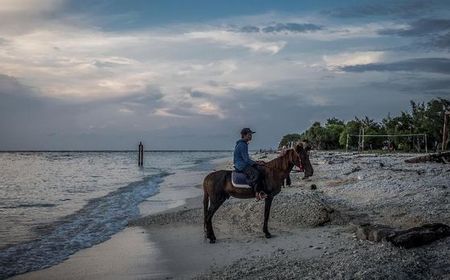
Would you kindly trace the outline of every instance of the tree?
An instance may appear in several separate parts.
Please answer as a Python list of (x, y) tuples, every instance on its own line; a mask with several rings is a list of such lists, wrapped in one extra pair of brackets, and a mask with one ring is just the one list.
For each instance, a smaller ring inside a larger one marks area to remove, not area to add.
[[(346, 123), (334, 117), (327, 119), (324, 127), (318, 122), (314, 122), (311, 127), (301, 134), (289, 134), (284, 136), (280, 143), (280, 148), (291, 141), (299, 141), (305, 139), (309, 140), (316, 149), (335, 149), (345, 147), (347, 140), (347, 135), (359, 135), (362, 127), (365, 135), (382, 135), (387, 134), (391, 135), (412, 134), (426, 134), (428, 138), (428, 148), (436, 148), (436, 143), (442, 142), (442, 130), (445, 110), (450, 110), (450, 100), (440, 98), (431, 100), (427, 103), (417, 103), (413, 101), (410, 102), (411, 112), (402, 112), (399, 116), (391, 117), (390, 114), (379, 123), (372, 119), (366, 116), (362, 119), (356, 118)], [(409, 137), (396, 137), (394, 136), (388, 139), (397, 149), (408, 151), (424, 146), (422, 138), (413, 136)], [(382, 137), (365, 137), (365, 147), (370, 146), (374, 149), (382, 148), (386, 139)], [(349, 145), (354, 147), (358, 145), (358, 139), (352, 136), (349, 140)]]
[(283, 136), (282, 140), (281, 140), (278, 148), (280, 149), (284, 146), (286, 146), (290, 143), (288, 142), (297, 142), (301, 140), (302, 140), (301, 135), (296, 133), (292, 133), (294, 134), (288, 134), (284, 136)]

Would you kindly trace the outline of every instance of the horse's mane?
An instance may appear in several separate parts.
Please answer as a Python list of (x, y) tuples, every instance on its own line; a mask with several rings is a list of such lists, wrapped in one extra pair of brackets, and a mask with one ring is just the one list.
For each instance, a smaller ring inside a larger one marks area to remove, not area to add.
[(266, 163), (265, 166), (273, 170), (286, 170), (289, 168), (289, 164), (291, 164), (293, 156), (295, 152), (294, 149), (289, 149), (276, 158)]

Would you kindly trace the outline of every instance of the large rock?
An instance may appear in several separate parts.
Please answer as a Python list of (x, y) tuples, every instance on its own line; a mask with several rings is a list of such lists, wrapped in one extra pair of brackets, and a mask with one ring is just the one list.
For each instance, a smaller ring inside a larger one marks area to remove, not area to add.
[(395, 246), (406, 248), (412, 248), (431, 243), (436, 240), (450, 236), (450, 227), (444, 224), (438, 223), (433, 224), (426, 224), (419, 227), (415, 227), (405, 230), (396, 230), (388, 226), (381, 225), (361, 224), (356, 227), (356, 237), (363, 240), (367, 240), (376, 242), (385, 241), (389, 241)]
[(398, 231), (392, 236), (388, 238), (391, 243), (396, 246), (407, 248), (417, 247), (423, 245), (428, 244), (436, 240), (450, 236), (450, 227), (444, 224), (438, 223), (433, 224), (426, 224), (419, 227), (410, 228), (410, 229), (402, 231)]

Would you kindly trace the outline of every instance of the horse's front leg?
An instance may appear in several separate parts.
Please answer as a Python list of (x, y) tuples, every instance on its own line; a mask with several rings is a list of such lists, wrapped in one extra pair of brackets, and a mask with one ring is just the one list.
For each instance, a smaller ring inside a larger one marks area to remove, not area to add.
[(268, 221), (270, 213), (271, 206), (273, 198), (272, 194), (271, 196), (270, 194), (265, 200), (265, 206), (264, 219), (263, 232), (265, 233), (265, 237), (267, 238), (271, 238), (273, 236), (269, 233), (268, 228)]

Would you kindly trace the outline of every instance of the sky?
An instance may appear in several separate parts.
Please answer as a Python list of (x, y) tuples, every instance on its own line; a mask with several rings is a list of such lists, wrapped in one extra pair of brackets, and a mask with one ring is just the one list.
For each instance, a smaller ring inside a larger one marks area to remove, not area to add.
[(433, 98), (450, 98), (450, 1), (282, 1), (250, 0), (246, 1), (122, 0), (0, 0), (0, 150), (111, 150), (134, 149), (141, 140), (147, 149), (233, 149), (242, 127), (249, 127), (257, 132), (251, 144), (252, 149), (276, 147), (284, 134), (302, 132), (315, 122), (335, 117), (345, 120), (367, 116), (376, 120), (408, 110), (410, 100), (425, 102)]

